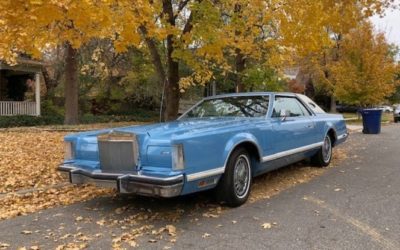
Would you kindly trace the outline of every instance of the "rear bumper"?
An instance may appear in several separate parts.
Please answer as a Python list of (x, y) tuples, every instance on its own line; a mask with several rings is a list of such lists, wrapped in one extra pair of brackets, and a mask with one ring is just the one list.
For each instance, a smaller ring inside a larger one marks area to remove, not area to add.
[(337, 145), (344, 142), (345, 141), (346, 141), (349, 135), (348, 131), (347, 133), (346, 131), (344, 134), (337, 136), (337, 139), (335, 145)]
[(184, 182), (184, 175), (180, 175), (169, 177), (155, 177), (141, 174), (140, 172), (136, 173), (122, 174), (124, 173), (106, 173), (96, 170), (92, 171), (80, 168), (74, 165), (65, 165), (59, 165), (58, 170), (66, 176), (70, 183), (76, 184), (93, 183), (101, 187), (107, 187), (116, 188), (119, 193), (133, 193), (146, 196), (161, 197), (173, 197), (178, 196), (181, 194)]

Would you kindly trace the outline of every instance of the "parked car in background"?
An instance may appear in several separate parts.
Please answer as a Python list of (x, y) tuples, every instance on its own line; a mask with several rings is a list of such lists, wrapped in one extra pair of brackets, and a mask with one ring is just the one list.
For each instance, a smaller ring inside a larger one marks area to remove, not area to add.
[(398, 106), (395, 106), (395, 108), (393, 112), (394, 120), (395, 124), (396, 123), (400, 121), (400, 105), (396, 105)]
[(362, 110), (362, 108), (358, 106), (342, 104), (338, 104), (336, 107), (337, 112), (342, 113), (357, 113), (361, 108)]
[(392, 113), (394, 111), (392, 107), (387, 105), (383, 105), (385, 106), (381, 106), (377, 108), (382, 109), (383, 112)]
[(342, 115), (325, 113), (319, 106), (306, 96), (292, 93), (242, 93), (208, 97), (196, 104), (175, 121), (149, 125), (127, 127), (72, 134), (65, 137), (65, 161), (57, 168), (67, 175), (70, 182), (77, 184), (93, 182), (101, 186), (115, 187), (120, 193), (133, 193), (146, 196), (169, 197), (184, 195), (209, 189), (214, 189), (218, 197), (229, 206), (239, 206), (248, 199), (253, 177), (298, 161), (309, 158), (318, 166), (327, 166), (332, 158), (332, 148), (345, 141), (348, 135), (345, 122)]

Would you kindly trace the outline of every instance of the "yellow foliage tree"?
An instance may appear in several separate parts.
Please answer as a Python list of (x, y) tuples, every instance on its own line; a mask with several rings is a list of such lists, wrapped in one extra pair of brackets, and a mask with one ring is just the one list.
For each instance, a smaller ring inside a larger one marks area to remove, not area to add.
[(47, 48), (60, 45), (64, 45), (66, 50), (65, 81), (65, 124), (74, 124), (78, 123), (78, 74), (77, 49), (91, 39), (96, 38), (108, 37), (111, 33), (111, 19), (112, 13), (109, 5), (109, 1), (88, 1), (66, 0), (16, 0), (10, 1), (0, 1), (0, 34), (2, 38), (0, 42), (0, 58), (7, 61), (12, 64), (20, 52), (27, 53), (38, 59)]
[[(66, 99), (67, 123), (75, 123), (77, 115), (77, 75), (76, 58), (77, 48), (93, 38), (107, 38), (113, 40), (116, 50), (123, 52), (130, 46), (147, 49), (160, 79), (161, 87), (165, 87), (165, 104), (164, 120), (170, 120), (176, 117), (179, 105), (180, 89), (195, 84), (203, 84), (213, 78), (212, 70), (217, 68), (225, 72), (233, 72), (238, 75), (237, 84), (239, 90), (244, 90), (240, 75), (249, 59), (270, 65), (282, 64), (294, 55), (307, 54), (331, 43), (330, 36), (332, 32), (339, 32), (354, 26), (361, 19), (387, 7), (391, 0), (341, 0), (337, 1), (325, 0), (222, 0), (218, 1), (208, 0), (83, 0), (6, 0), (0, 2), (0, 57), (10, 61), (21, 51), (37, 56), (47, 47), (62, 44), (67, 45), (66, 78)], [(193, 75), (183, 78), (179, 73), (180, 61), (193, 68)]]
[(368, 106), (380, 104), (395, 91), (396, 83), (396, 64), (390, 52), (390, 46), (385, 39), (385, 37), (383, 33), (374, 34), (373, 29), (370, 23), (364, 21), (364, 23), (344, 36), (340, 45), (341, 47), (339, 54), (340, 59), (331, 65), (332, 82), (334, 95), (338, 100), (346, 103), (364, 106)]

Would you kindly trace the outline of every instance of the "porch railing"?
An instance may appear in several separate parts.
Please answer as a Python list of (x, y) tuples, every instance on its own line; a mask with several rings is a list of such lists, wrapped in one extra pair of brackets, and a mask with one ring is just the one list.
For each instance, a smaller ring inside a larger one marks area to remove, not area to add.
[(35, 116), (37, 115), (36, 104), (35, 102), (31, 102), (7, 101), (0, 101), (0, 116), (24, 115), (30, 115)]

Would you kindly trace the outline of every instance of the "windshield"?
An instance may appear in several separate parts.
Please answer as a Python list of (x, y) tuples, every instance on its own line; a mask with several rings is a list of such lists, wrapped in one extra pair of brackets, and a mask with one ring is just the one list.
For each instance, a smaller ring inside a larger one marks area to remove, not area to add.
[(214, 117), (261, 117), (265, 116), (268, 110), (269, 100), (269, 96), (236, 96), (234, 97), (228, 97), (205, 100), (198, 105), (193, 108), (187, 113), (181, 119), (191, 118)]

